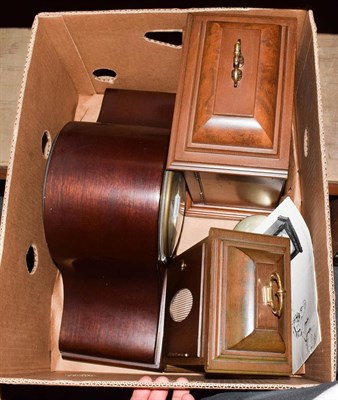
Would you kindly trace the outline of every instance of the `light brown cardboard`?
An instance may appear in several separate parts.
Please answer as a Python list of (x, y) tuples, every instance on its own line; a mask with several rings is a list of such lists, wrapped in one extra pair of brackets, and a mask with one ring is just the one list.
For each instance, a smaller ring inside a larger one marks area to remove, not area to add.
[[(298, 22), (298, 45), (294, 129), (295, 162), (292, 167), (290, 183), (294, 185), (288, 192), (299, 207), (309, 227), (314, 244), (320, 316), (323, 341), (306, 363), (304, 375), (290, 378), (254, 378), (221, 376), (217, 379), (208, 379), (203, 374), (171, 373), (169, 387), (183, 386), (174, 381), (178, 376), (185, 375), (189, 381), (185, 386), (190, 388), (263, 389), (302, 387), (335, 380), (336, 366), (336, 343), (333, 275), (330, 235), (324, 135), (322, 130), (320, 88), (315, 22), (311, 11), (263, 9), (190, 9), (186, 10), (143, 10), (39, 14), (34, 22), (13, 136), (0, 235), (0, 383), (23, 383), (53, 385), (75, 385), (137, 387), (137, 380), (148, 371), (126, 369), (108, 366), (71, 362), (61, 359), (57, 347), (57, 337), (62, 306), (62, 281), (56, 280), (57, 271), (50, 257), (44, 236), (42, 216), (42, 193), (46, 160), (42, 150), (42, 135), (47, 130), (53, 139), (66, 122), (72, 119), (94, 121), (105, 87), (175, 92), (180, 65), (181, 47), (152, 42), (143, 38), (146, 32), (156, 30), (184, 30), (187, 13), (205, 11), (233, 14), (243, 14), (295, 16)], [(236, 221), (228, 219), (211, 220), (189, 217), (186, 221), (179, 252), (199, 241), (210, 226), (233, 228)], [(91, 73), (98, 68), (110, 68), (118, 73), (112, 85), (95, 79)], [(37, 248), (36, 265), (31, 274), (27, 271), (26, 254), (31, 245)]]

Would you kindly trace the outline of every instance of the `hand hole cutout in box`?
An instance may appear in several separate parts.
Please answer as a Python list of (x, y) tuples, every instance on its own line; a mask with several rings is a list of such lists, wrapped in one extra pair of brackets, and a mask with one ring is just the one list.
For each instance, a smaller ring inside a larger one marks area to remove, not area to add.
[(26, 266), (29, 273), (30, 274), (34, 274), (37, 268), (38, 262), (38, 254), (36, 246), (33, 244), (31, 244), (28, 249), (26, 255)]
[(144, 35), (145, 39), (162, 45), (168, 45), (177, 47), (181, 47), (182, 45), (182, 32), (181, 30), (177, 30), (165, 31), (160, 30), (158, 31), (150, 31), (145, 33)]
[(47, 159), (48, 158), (51, 147), (51, 136), (49, 132), (50, 131), (45, 130), (43, 133), (41, 141), (41, 147), (42, 153), (45, 159)]
[(94, 70), (93, 73), (92, 73), (95, 79), (101, 82), (109, 83), (113, 83), (115, 80), (117, 76), (117, 74), (114, 70), (107, 68), (101, 68)]

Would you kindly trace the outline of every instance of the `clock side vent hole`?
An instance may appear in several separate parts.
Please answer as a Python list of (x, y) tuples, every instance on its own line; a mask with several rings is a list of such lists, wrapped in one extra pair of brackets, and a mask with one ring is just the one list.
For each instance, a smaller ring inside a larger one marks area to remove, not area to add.
[(186, 288), (179, 290), (172, 298), (169, 309), (170, 315), (173, 321), (177, 322), (181, 322), (185, 320), (189, 315), (191, 311), (193, 304), (193, 296), (190, 290)]

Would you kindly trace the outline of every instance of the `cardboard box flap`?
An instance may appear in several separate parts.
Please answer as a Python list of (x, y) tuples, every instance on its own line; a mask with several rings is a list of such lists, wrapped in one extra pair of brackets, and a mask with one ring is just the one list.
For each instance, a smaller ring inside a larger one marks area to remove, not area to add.
[[(81, 15), (66, 15), (55, 18), (41, 15), (38, 22), (54, 34), (49, 37), (61, 59), (65, 61), (71, 77), (77, 81), (73, 82), (79, 93), (84, 94), (103, 93), (109, 82), (118, 88), (145, 90), (153, 90), (169, 92), (175, 92), (181, 51), (181, 46), (154, 40), (149, 40), (145, 35), (149, 32), (182, 32), (186, 17), (184, 13), (174, 14), (167, 12), (161, 14), (161, 24), (152, 13), (143, 13), (135, 12), (131, 21), (129, 13)], [(71, 63), (69, 59), (71, 54)]]
[[(295, 103), (296, 125), (298, 143), (298, 156), (300, 161), (301, 189), (302, 204), (301, 211), (311, 233), (314, 249), (317, 281), (318, 299), (322, 333), (322, 337), (331, 338), (322, 342), (318, 350), (314, 353), (306, 364), (308, 377), (324, 380), (335, 380), (336, 363), (335, 365), (336, 339), (334, 309), (335, 302), (329, 217), (328, 188), (326, 174), (326, 164), (324, 136), (320, 114), (321, 107), (320, 86), (318, 62), (317, 55), (316, 29), (312, 13), (310, 13), (310, 20), (305, 25), (301, 42), (296, 80), (298, 84)], [(330, 364), (325, 368), (318, 368), (323, 364)], [(312, 198), (311, 202), (306, 200)], [(331, 371), (331, 375), (327, 371)]]
[[(183, 374), (165, 374), (169, 379), (168, 383), (160, 383), (156, 382), (148, 383), (141, 383), (137, 380), (143, 375), (139, 375), (124, 373), (119, 374), (80, 372), (74, 372), (70, 371), (62, 372), (58, 371), (56, 372), (45, 372), (26, 374), (12, 374), (6, 377), (6, 374), (0, 381), (1, 383), (14, 384), (22, 384), (76, 386), (133, 388), (133, 387), (148, 388), (160, 387), (173, 389), (178, 388), (201, 389), (239, 390), (244, 388), (247, 390), (262, 390), (285, 389), (316, 386), (318, 382), (309, 379), (289, 378), (259, 379), (259, 378), (238, 379), (231, 377), (223, 379), (207, 378), (199, 374), (191, 374), (187, 375), (188, 383), (180, 383), (175, 380)], [(154, 380), (160, 374), (149, 374)]]
[[(181, 52), (181, 45), (172, 43), (170, 39), (156, 40), (149, 38), (146, 34), (153, 33), (160, 33), (180, 32), (184, 34), (187, 12), (201, 12), (206, 9), (193, 9), (173, 10), (160, 9), (156, 10), (128, 10), (112, 12), (84, 12), (52, 14), (41, 13), (38, 17), (39, 23), (54, 34), (49, 34), (49, 39), (55, 48), (61, 60), (65, 60), (69, 74), (74, 80), (74, 85), (81, 94), (103, 93), (109, 82), (117, 88), (172, 92), (176, 91)], [(260, 9), (229, 9), (211, 8), (207, 11), (237, 15), (247, 13), (251, 15), (269, 15), (270, 10)], [(304, 17), (304, 11), (285, 11), (281, 14), (298, 19), (298, 25), (303, 25)], [(278, 9), (274, 12), (278, 17)], [(95, 77), (97, 71), (99, 75)]]

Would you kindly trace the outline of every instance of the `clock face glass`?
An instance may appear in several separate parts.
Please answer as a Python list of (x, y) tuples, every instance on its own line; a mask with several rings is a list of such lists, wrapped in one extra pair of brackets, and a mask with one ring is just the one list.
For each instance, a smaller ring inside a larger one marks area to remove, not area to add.
[(169, 171), (165, 171), (164, 175), (160, 202), (159, 225), (159, 260), (165, 263), (174, 255), (182, 229), (186, 204), (186, 185), (184, 177), (180, 172)]

